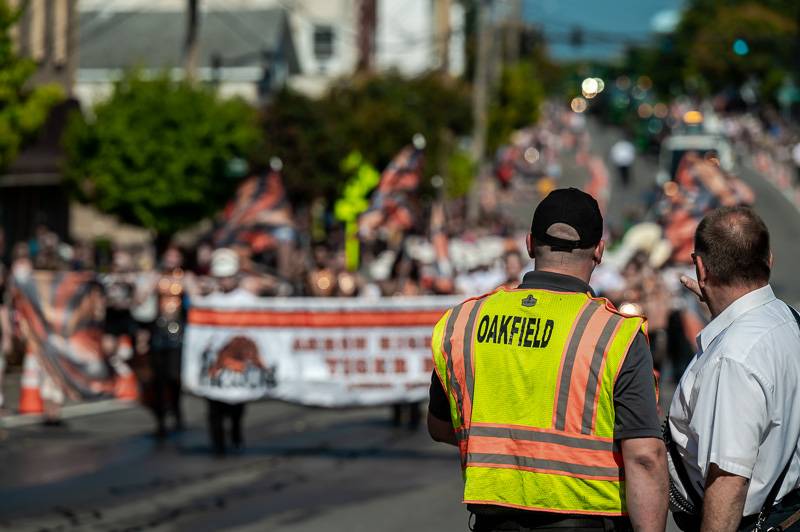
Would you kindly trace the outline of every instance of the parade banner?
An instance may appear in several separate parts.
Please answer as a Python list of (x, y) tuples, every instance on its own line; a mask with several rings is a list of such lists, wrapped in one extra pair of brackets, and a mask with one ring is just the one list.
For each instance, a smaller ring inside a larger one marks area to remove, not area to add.
[(65, 272), (35, 271), (25, 275), (12, 276), (11, 288), (12, 300), (20, 331), (28, 352), (37, 357), (38, 362), (52, 382), (73, 399), (86, 399), (114, 393), (114, 374), (103, 355), (101, 347), (103, 315), (104, 310), (103, 291), (93, 272)]
[(227, 402), (250, 401), (268, 397), (309, 405), (331, 407), (386, 404), (426, 400), (433, 368), (430, 347), (432, 328), (448, 307), (458, 304), (459, 299), (446, 297), (386, 298), (371, 300), (336, 298), (257, 299), (239, 300), (234, 296), (229, 299), (222, 297), (197, 301), (190, 311), (183, 352), (183, 382), (185, 389), (198, 395)]

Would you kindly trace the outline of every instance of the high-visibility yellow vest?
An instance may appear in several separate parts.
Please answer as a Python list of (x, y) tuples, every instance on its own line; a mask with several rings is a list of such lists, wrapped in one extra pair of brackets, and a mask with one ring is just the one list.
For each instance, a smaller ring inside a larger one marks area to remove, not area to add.
[(432, 343), (435, 370), (449, 398), (453, 425), (458, 439), (464, 479), (464, 503), (497, 505), (529, 510), (576, 514), (627, 515), (622, 457), (614, 438), (615, 411), (612, 391), (618, 372), (638, 331), (646, 331), (644, 318), (621, 315), (606, 299), (592, 298), (589, 294), (531, 289), (502, 290), (469, 300), (446, 312), (434, 328)]

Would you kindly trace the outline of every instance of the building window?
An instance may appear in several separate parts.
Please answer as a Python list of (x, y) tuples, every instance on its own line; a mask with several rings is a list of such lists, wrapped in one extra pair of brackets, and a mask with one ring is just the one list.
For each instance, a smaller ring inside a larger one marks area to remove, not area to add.
[(313, 36), (313, 48), (316, 59), (321, 60), (326, 60), (331, 58), (334, 54), (334, 47), (335, 35), (333, 27), (326, 25), (318, 25), (314, 27)]

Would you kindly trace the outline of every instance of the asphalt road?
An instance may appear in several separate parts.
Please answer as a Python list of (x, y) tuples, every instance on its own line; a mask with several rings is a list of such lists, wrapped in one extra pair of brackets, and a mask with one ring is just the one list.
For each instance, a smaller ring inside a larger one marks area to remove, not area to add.
[(204, 427), (204, 401), (189, 397), (185, 399), (189, 429), (160, 444), (147, 434), (153, 428), (149, 414), (140, 408), (70, 419), (66, 428), (25, 427), (6, 431), (0, 450), (0, 530), (279, 530), (300, 531), (323, 530), (465, 530), (467, 516), (459, 501), (460, 485), (459, 463), (455, 448), (433, 444), (425, 432), (390, 426), (388, 408), (328, 411), (275, 402), (250, 404), (246, 418), (246, 450), (222, 459), (211, 457)]
[[(205, 429), (205, 405), (201, 399), (185, 397), (188, 430), (160, 444), (148, 435), (153, 427), (149, 413), (137, 407), (74, 417), (64, 428), (46, 428), (37, 425), (0, 429), (0, 530), (77, 530), (104, 531), (165, 530), (406, 531), (467, 531), (467, 513), (460, 503), (461, 479), (456, 449), (431, 442), (424, 429), (395, 428), (389, 422), (389, 408), (328, 411), (275, 402), (249, 404), (245, 422), (246, 450), (221, 460), (211, 456)], [(800, 302), (800, 284), (794, 282), (793, 272), (800, 249), (800, 214), (787, 200), (745, 165), (741, 172), (759, 196), (757, 208), (772, 230), (776, 259), (774, 283), (779, 295)], [(636, 183), (631, 190), (621, 190), (614, 179), (608, 216), (616, 224), (625, 208), (634, 205), (656, 171), (652, 160), (641, 158), (633, 169)], [(618, 133), (592, 124), (595, 154), (605, 156)], [(565, 160), (563, 185), (580, 185), (587, 177), (582, 169)], [(521, 193), (518, 201), (531, 202), (531, 196)]]

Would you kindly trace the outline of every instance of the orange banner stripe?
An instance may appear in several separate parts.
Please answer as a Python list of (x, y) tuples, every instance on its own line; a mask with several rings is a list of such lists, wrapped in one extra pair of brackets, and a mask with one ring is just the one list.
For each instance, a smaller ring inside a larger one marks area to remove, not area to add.
[(259, 311), (223, 311), (203, 309), (191, 309), (188, 316), (189, 323), (195, 325), (208, 325), (242, 327), (312, 327), (324, 328), (345, 327), (394, 327), (433, 326), (441, 316), (442, 310), (376, 312), (293, 312)]

